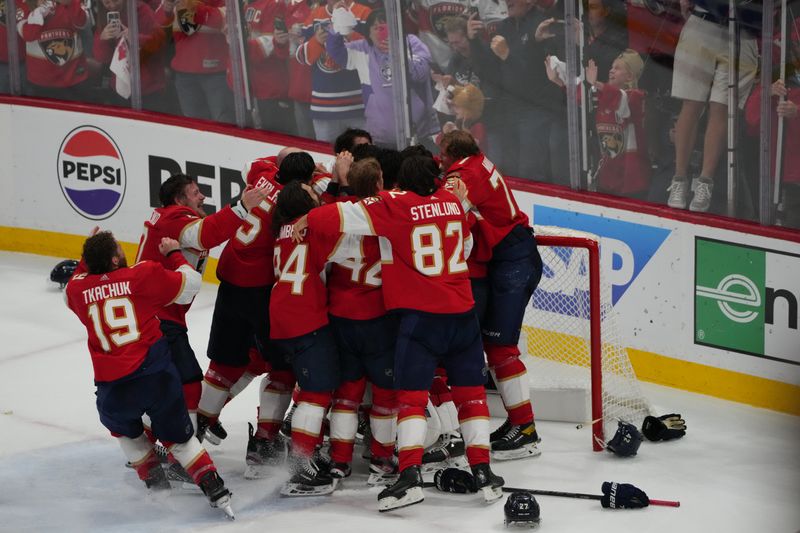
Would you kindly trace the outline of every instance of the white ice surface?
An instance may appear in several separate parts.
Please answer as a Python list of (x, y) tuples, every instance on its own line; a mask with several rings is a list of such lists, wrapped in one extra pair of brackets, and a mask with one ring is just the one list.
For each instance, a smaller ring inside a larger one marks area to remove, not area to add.
[[(83, 327), (64, 305), (62, 294), (45, 280), (58, 259), (1, 252), (0, 257), (0, 531), (247, 531), (344, 533), (365, 532), (504, 532), (502, 502), (486, 507), (477, 496), (448, 495), (427, 488), (425, 502), (393, 513), (379, 514), (376, 509), (377, 489), (365, 488), (366, 466), (357, 462), (354, 473), (331, 497), (283, 498), (277, 494), (282, 478), (248, 481), (243, 478), (247, 423), (255, 417), (258, 390), (254, 384), (227, 406), (221, 418), (231, 436), (220, 445), (209, 449), (234, 497), (235, 522), (229, 522), (197, 492), (174, 490), (165, 496), (149, 494), (131, 469), (125, 469), (122, 452), (98, 421), (94, 403), (92, 376)], [(538, 426), (544, 452), (540, 458), (493, 464), (508, 486), (598, 494), (603, 480), (633, 483), (655, 499), (680, 500), (681, 508), (652, 507), (642, 510), (605, 510), (596, 501), (539, 496), (543, 531), (605, 533), (748, 532), (800, 532), (800, 418), (653, 385), (645, 384), (643, 388), (660, 413), (680, 412), (690, 427), (686, 438), (666, 443), (644, 443), (636, 457), (625, 459), (591, 451), (589, 433), (566, 423), (541, 422)], [(207, 365), (205, 350), (216, 288), (205, 284), (189, 315), (190, 338), (203, 367)]]

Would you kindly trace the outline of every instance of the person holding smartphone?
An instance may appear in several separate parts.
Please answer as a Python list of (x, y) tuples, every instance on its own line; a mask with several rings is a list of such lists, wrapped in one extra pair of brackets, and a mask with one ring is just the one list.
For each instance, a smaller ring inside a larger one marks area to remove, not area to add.
[[(141, 92), (143, 109), (164, 112), (170, 111), (165, 96), (166, 81), (164, 71), (166, 60), (165, 52), (166, 36), (164, 30), (157, 25), (154, 11), (143, 1), (138, 1), (136, 14), (139, 32)], [(107, 68), (111, 65), (121, 39), (128, 39), (128, 29), (126, 25), (128, 19), (127, 4), (125, 0), (101, 0), (98, 12), (98, 23), (95, 33), (93, 48), (93, 57)], [(121, 91), (115, 74), (111, 73), (111, 81), (110, 86), (113, 92), (109, 96), (109, 103), (122, 106), (130, 106), (129, 97), (124, 95), (126, 91)]]

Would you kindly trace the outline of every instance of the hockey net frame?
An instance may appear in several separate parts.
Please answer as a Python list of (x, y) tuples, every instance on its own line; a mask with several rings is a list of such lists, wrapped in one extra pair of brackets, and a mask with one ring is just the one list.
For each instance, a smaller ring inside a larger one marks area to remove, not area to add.
[[(642, 393), (630, 361), (626, 346), (620, 334), (612, 302), (611, 284), (601, 269), (599, 236), (590, 233), (552, 226), (535, 226), (534, 231), (544, 264), (542, 279), (525, 312), (519, 349), (524, 354), (533, 388), (567, 388), (570, 384), (590, 390), (591, 422), (593, 451), (604, 450), (607, 435), (613, 435), (619, 420), (641, 427), (644, 417), (651, 413), (652, 408)], [(570, 264), (559, 273), (552, 265)], [(544, 384), (537, 382), (542, 376), (546, 376)]]

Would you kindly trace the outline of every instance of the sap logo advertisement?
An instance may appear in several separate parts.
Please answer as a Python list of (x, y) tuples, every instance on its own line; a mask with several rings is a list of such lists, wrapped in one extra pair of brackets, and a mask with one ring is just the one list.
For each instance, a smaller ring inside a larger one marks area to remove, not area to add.
[(798, 321), (798, 306), (800, 298), (800, 255), (697, 237), (695, 243), (695, 343), (784, 362), (800, 366), (800, 332)]
[[(619, 301), (670, 234), (671, 230), (534, 204), (533, 221), (536, 225), (554, 226), (592, 233), (600, 237), (601, 272), (611, 286), (611, 298), (613, 306)], [(588, 311), (587, 293), (589, 284), (588, 255), (580, 250), (558, 247), (544, 265), (542, 278), (534, 298), (534, 306), (543, 310), (564, 313), (564, 309), (572, 309), (569, 314), (586, 318)], [(571, 279), (577, 281), (573, 287), (556, 287), (557, 279)], [(563, 276), (563, 272), (572, 272), (573, 275)]]
[(111, 136), (101, 129), (86, 125), (74, 129), (67, 134), (62, 143), (58, 153), (57, 172), (60, 187), (67, 201), (74, 210), (84, 217), (93, 220), (107, 219), (115, 213), (122, 203), (126, 188), (126, 175), (125, 166), (121, 151)]

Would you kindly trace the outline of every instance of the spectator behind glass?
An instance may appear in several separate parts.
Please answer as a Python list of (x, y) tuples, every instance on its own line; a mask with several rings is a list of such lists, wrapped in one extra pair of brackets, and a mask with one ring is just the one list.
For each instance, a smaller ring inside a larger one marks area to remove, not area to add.
[(609, 71), (607, 83), (598, 81), (598, 65), (591, 59), (586, 69), (586, 80), (598, 94), (595, 124), (601, 155), (596, 177), (598, 191), (642, 199), (646, 197), (649, 185), (650, 164), (644, 128), (645, 118), (645, 93), (637, 88), (644, 65), (642, 59), (634, 50), (628, 49), (615, 59)]
[[(142, 105), (143, 109), (167, 113), (171, 111), (165, 98), (166, 36), (165, 31), (157, 25), (154, 12), (144, 1), (137, 1), (137, 16), (139, 34)], [(127, 19), (127, 2), (123, 0), (101, 0), (97, 15), (97, 24), (93, 44), (93, 57), (107, 69), (111, 64), (121, 39), (127, 41), (128, 30), (124, 23)], [(116, 75), (112, 72), (110, 86), (111, 92), (110, 103), (114, 105), (129, 106), (129, 91), (127, 97), (123, 87), (127, 80), (120, 80), (122, 85), (118, 88)]]
[(344, 151), (347, 151), (352, 153), (355, 147), (361, 144), (372, 144), (372, 138), (369, 132), (362, 129), (352, 128), (348, 128), (338, 136), (333, 144), (333, 148), (334, 154), (338, 154)]
[[(798, 110), (800, 106), (800, 17), (788, 23), (788, 45), (785, 81), (779, 79), (772, 84), (770, 92), (771, 96), (771, 107), (774, 111), (772, 118), (772, 141), (770, 157), (771, 177), (775, 176), (777, 145), (782, 144), (781, 184), (783, 209), (782, 214), (782, 224), (787, 227), (800, 228), (800, 114)], [(745, 107), (745, 116), (749, 135), (754, 137), (753, 142), (757, 142), (760, 131), (760, 103), (762, 88), (759, 83), (750, 96)], [(779, 116), (783, 121), (783, 139), (779, 139), (777, 135)]]
[(364, 126), (364, 105), (358, 75), (332, 59), (324, 47), (332, 28), (331, 18), (336, 4), (344, 2), (340, 13), (342, 25), (341, 30), (347, 34), (346, 39), (352, 41), (363, 39), (366, 18), (371, 11), (368, 7), (345, 0), (328, 0), (312, 10), (303, 27), (304, 42), (297, 51), (295, 60), (310, 66), (312, 70), (312, 96), (310, 108), (316, 139), (330, 144), (340, 132), (348, 127), (360, 128)]
[[(693, 4), (685, 0), (681, 1), (690, 13), (681, 33), (680, 41), (676, 50), (672, 86), (672, 96), (681, 100), (681, 109), (676, 126), (675, 174), (669, 189), (668, 206), (675, 208), (686, 208), (689, 190), (689, 157), (696, 141), (700, 116), (707, 110), (708, 119), (703, 145), (703, 160), (700, 175), (691, 181), (691, 189), (694, 194), (688, 209), (698, 212), (708, 211), (711, 204), (714, 179), (722, 153), (726, 150), (729, 81), (728, 0), (696, 0)], [(739, 107), (743, 107), (752, 86), (758, 63), (758, 52), (756, 40), (743, 28), (740, 34), (738, 79)]]
[(318, 2), (311, 0), (289, 0), (286, 23), (289, 30), (290, 42), (289, 47), (288, 74), (289, 72), (288, 96), (292, 103), (295, 122), (295, 129), (294, 134), (306, 138), (315, 138), (314, 130), (310, 112), (311, 92), (311, 67), (303, 62), (298, 61), (296, 55), (304, 41), (302, 31), (304, 22), (309, 18), (312, 8), (317, 7)]
[(528, 178), (566, 183), (568, 179), (568, 165), (565, 94), (549, 82), (541, 65), (548, 54), (563, 55), (563, 26), (554, 17), (559, 11), (551, 6), (546, 9), (530, 0), (507, 0), (509, 17), (498, 24), (497, 33), (488, 46), (480, 37), (485, 24), (472, 14), (467, 24), (473, 63), (482, 81), (498, 80), (497, 106), (492, 111), (499, 115), (489, 122), (500, 127), (490, 127), (488, 133), (489, 155), (505, 174)]
[(20, 23), (25, 16), (24, 8), (18, 3), (16, 7), (16, 14), (11, 16), (6, 12), (7, 8), (7, 4), (2, 0), (0, 3), (0, 94), (10, 94), (11, 90), (10, 81), (7, 28), (11, 27), (11, 31), (17, 35), (17, 46), (20, 57), (21, 77), (24, 78), (25, 42), (16, 30), (16, 25)]
[(24, 5), (24, 12), (22, 20), (18, 25), (18, 30), (26, 44), (28, 90), (34, 96), (69, 100), (88, 101), (90, 97), (87, 64), (79, 31), (87, 25), (88, 17), (79, 0), (28, 0)]
[[(332, 59), (338, 64), (343, 64), (350, 70), (357, 70), (361, 83), (365, 106), (366, 129), (372, 134), (375, 144), (390, 147), (396, 146), (391, 65), (389, 53), (388, 28), (384, 10), (374, 10), (367, 19), (368, 39), (346, 42), (343, 35), (335, 32), (328, 37), (326, 48)], [(415, 35), (407, 35), (406, 39), (408, 47), (409, 92), (412, 135), (416, 135), (421, 142), (435, 147), (432, 137), (440, 130), (434, 110), (431, 83), (430, 54), (426, 46)]]
[[(245, 3), (244, 8), (247, 34), (246, 41), (247, 65), (247, 74), (253, 96), (257, 101), (261, 129), (285, 133), (295, 133), (293, 110), (288, 101), (288, 82), (289, 34), (287, 30), (287, 9), (283, 0), (253, 0)], [(228, 68), (228, 84), (232, 87), (232, 74)]]
[(623, 17), (619, 16), (613, 6), (619, 4), (619, 0), (584, 0), (584, 8), (586, 12), (586, 30), (584, 52), (584, 60), (586, 65), (589, 59), (594, 60), (599, 73), (604, 77), (610, 70), (613, 62), (620, 54), (628, 48), (628, 36)]
[(408, 9), (418, 27), (416, 34), (429, 50), (432, 58), (432, 65), (436, 70), (443, 71), (451, 60), (452, 50), (448, 45), (445, 27), (446, 20), (453, 17), (465, 16), (469, 14), (470, 0), (412, 0), (411, 5)]
[[(475, 86), (471, 84), (454, 87), (452, 93), (452, 108), (455, 114), (455, 121), (446, 123), (442, 128), (442, 133), (446, 134), (452, 131), (461, 130), (469, 132), (483, 152), (487, 147), (486, 135), (484, 125), (480, 120), (483, 113), (485, 99), (483, 93)], [(437, 146), (439, 143), (439, 138), (437, 138)]]
[(188, 117), (233, 123), (235, 119), (233, 96), (226, 82), (226, 67), (229, 53), (226, 37), (222, 32), (225, 23), (224, 0), (164, 0), (155, 12), (160, 27), (171, 28), (175, 46), (175, 54), (171, 62), (177, 94), (183, 114)]

